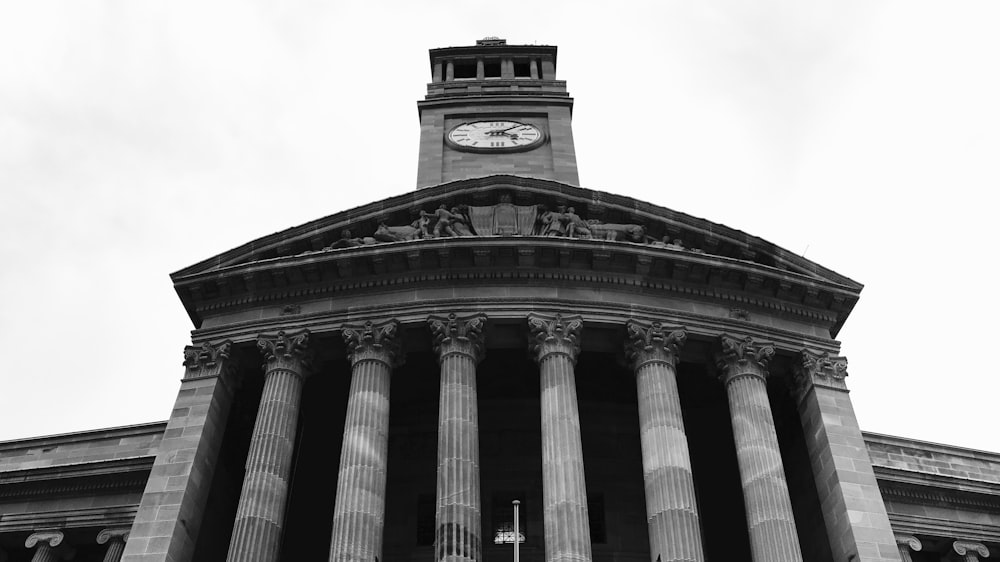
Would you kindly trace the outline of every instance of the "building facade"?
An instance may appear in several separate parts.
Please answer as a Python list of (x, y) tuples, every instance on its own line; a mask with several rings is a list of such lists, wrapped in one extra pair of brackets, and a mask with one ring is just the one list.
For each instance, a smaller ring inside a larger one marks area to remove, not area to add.
[(579, 187), (571, 124), (573, 100), (556, 74), (556, 47), (511, 45), (488, 38), (472, 46), (431, 50), (428, 94), (418, 105), (421, 131), (416, 191), (329, 216), (253, 241), (173, 274), (174, 286), (195, 327), (175, 405), (165, 422), (0, 443), (0, 560), (155, 561), (498, 561), (517, 555), (526, 562), (659, 561), (848, 562), (982, 560), (1000, 545), (1000, 455), (861, 432), (852, 408), (837, 336), (863, 289), (859, 283), (747, 233), (634, 199)]

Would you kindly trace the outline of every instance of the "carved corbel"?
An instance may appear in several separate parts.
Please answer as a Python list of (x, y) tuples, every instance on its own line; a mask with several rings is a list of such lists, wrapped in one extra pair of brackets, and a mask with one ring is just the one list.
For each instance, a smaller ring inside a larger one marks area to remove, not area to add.
[(952, 551), (964, 562), (979, 562), (981, 558), (988, 558), (990, 554), (989, 550), (984, 544), (976, 542), (963, 540), (956, 540), (952, 545)]

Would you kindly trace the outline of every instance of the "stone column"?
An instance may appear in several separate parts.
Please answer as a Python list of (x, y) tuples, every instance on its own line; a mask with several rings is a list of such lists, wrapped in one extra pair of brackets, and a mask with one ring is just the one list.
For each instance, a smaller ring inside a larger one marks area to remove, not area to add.
[(832, 553), (835, 559), (849, 559), (852, 555), (857, 562), (894, 562), (898, 560), (893, 544), (899, 544), (893, 533), (859, 425), (855, 416), (845, 382), (847, 363), (845, 359), (802, 350), (794, 370), (798, 410)]
[(989, 557), (990, 553), (987, 547), (981, 543), (961, 540), (955, 540), (952, 546), (952, 550), (962, 562), (979, 562), (981, 558), (985, 558)]
[(922, 545), (918, 539), (911, 535), (905, 535), (895, 534), (894, 538), (897, 544), (899, 554), (901, 562), (912, 562), (911, 552), (918, 552), (922, 550)]
[(773, 345), (755, 343), (749, 336), (741, 339), (722, 334), (721, 339), (722, 351), (717, 360), (727, 393), (742, 484), (752, 552), (754, 562), (802, 562), (802, 557), (766, 387), (767, 365), (774, 352)]
[(352, 367), (352, 379), (349, 394), (333, 518), (333, 524), (329, 560), (333, 562), (374, 562), (382, 559), (382, 537), (384, 525), (390, 395), (390, 377), (393, 368), (401, 363), (403, 358), (397, 321), (393, 320), (379, 324), (367, 323), (357, 326), (343, 326), (342, 331)]
[(113, 529), (109, 528), (103, 530), (97, 535), (97, 544), (107, 544), (108, 546), (103, 561), (106, 562), (120, 562), (129, 536), (129, 528), (121, 528)]
[(258, 338), (258, 346), (265, 358), (265, 383), (248, 454), (246, 470), (227, 560), (231, 562), (274, 562), (278, 559), (299, 415), (302, 387), (309, 370), (311, 357), (307, 348), (309, 332), (305, 330), (294, 334), (279, 333), (275, 336), (262, 336)]
[(433, 335), (434, 347), (440, 363), (440, 384), (438, 448), (437, 495), (435, 535), (435, 560), (449, 562), (479, 562), (482, 558), (481, 498), (480, 493), (478, 422), (476, 367), (485, 353), (483, 331), (487, 317), (483, 314), (459, 318), (454, 313), (446, 317), (430, 316), (428, 323)]
[(185, 373), (155, 460), (145, 487), (123, 556), (126, 562), (165, 562), (169, 560), (189, 560), (193, 556), (230, 411), (233, 393), (238, 386), (235, 359), (231, 358), (232, 344), (228, 341), (184, 347)]
[(543, 487), (543, 516), (545, 540), (546, 562), (590, 562), (592, 557), (584, 467), (574, 368), (579, 349), (579, 339), (583, 323), (581, 316), (546, 316), (533, 313), (527, 317), (532, 339), (530, 346), (540, 370)]
[(30, 549), (35, 548), (31, 562), (55, 562), (67, 558), (56, 550), (62, 543), (64, 539), (64, 535), (61, 531), (40, 531), (32, 534), (25, 540), (25, 547)]
[(688, 444), (685, 432), (676, 378), (677, 349), (687, 340), (684, 329), (665, 329), (658, 321), (649, 325), (629, 320), (627, 326), (626, 354), (636, 376), (640, 433), (642, 451), (651, 562), (702, 562), (704, 557)]

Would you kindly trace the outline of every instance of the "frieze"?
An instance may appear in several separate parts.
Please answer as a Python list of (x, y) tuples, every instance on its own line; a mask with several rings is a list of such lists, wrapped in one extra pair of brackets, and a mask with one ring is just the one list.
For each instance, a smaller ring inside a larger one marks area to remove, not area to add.
[[(341, 230), (339, 239), (317, 251), (326, 251), (377, 244), (456, 237), (519, 236), (535, 236), (627, 242), (674, 250), (704, 253), (702, 249), (686, 247), (684, 242), (676, 233), (658, 238), (647, 235), (647, 227), (643, 224), (606, 222), (598, 218), (583, 219), (573, 206), (557, 205), (550, 209), (545, 204), (517, 205), (511, 203), (509, 195), (502, 195), (499, 203), (492, 205), (477, 205), (459, 204), (450, 207), (443, 203), (433, 210), (419, 209), (414, 210), (415, 219), (405, 224), (390, 224), (388, 219), (382, 216), (377, 227), (367, 235), (357, 236), (349, 229)], [(313, 253), (318, 250), (307, 250), (301, 254)]]

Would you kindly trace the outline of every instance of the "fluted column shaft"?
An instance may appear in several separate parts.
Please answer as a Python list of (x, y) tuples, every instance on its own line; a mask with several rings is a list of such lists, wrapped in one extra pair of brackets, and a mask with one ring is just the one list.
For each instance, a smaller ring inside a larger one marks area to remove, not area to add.
[(440, 384), (436, 521), (435, 543), (436, 561), (469, 562), (481, 560), (482, 541), (476, 368), (484, 353), (482, 332), (486, 319), (485, 314), (460, 319), (453, 314), (446, 317), (430, 317), (429, 322), (440, 364)]
[(912, 562), (912, 557), (911, 552), (919, 551), (922, 550), (922, 544), (915, 536), (909, 535), (896, 534), (894, 538), (898, 548), (901, 562)]
[(299, 416), (302, 388), (310, 364), (307, 349), (308, 331), (289, 336), (282, 331), (276, 337), (259, 337), (258, 346), (265, 354), (265, 382), (246, 464), (246, 470), (228, 556), (228, 562), (273, 562), (278, 559)]
[(125, 546), (125, 542), (120, 539), (113, 539), (108, 542), (108, 547), (104, 558), (104, 562), (120, 562)]
[(329, 560), (341, 562), (374, 562), (382, 559), (382, 536), (384, 526), (390, 396), (390, 380), (393, 367), (401, 362), (402, 356), (397, 335), (399, 323), (392, 321), (377, 325), (369, 322), (362, 326), (344, 326), (343, 333), (352, 367), (352, 377), (345, 423), (334, 511)]
[(755, 344), (751, 338), (738, 339), (722, 335), (723, 352), (718, 359), (727, 392), (745, 503), (752, 552), (754, 562), (800, 562), (802, 557), (766, 386), (767, 364), (775, 352), (772, 346)]
[(58, 558), (55, 552), (55, 550), (46, 544), (39, 544), (32, 558), (32, 562), (57, 562)]
[(129, 537), (130, 532), (130, 528), (109, 528), (101, 531), (98, 535), (97, 540), (98, 544), (108, 544), (103, 561), (106, 562), (120, 562), (124, 552), (126, 543)]
[(665, 330), (658, 322), (651, 325), (629, 322), (627, 326), (629, 338), (626, 344), (626, 352), (636, 376), (639, 419), (651, 561), (672, 562), (702, 562), (704, 557), (688, 444), (684, 427), (675, 369), (678, 348), (686, 340), (686, 333), (681, 329)]
[(533, 338), (533, 351), (540, 370), (543, 489), (543, 512), (546, 562), (590, 562), (592, 556), (578, 404), (575, 382), (574, 364), (579, 350), (578, 338), (583, 323), (580, 317), (544, 316), (532, 314), (528, 319)]

